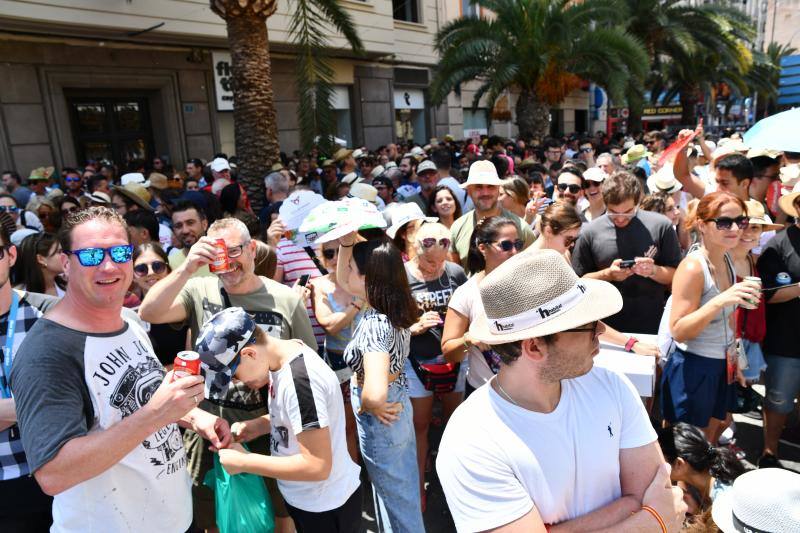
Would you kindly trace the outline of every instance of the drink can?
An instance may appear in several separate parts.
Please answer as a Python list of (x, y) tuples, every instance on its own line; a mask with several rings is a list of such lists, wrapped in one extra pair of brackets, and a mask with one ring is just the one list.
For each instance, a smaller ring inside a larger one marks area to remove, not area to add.
[(776, 275), (776, 281), (777, 285), (781, 286), (785, 286), (791, 284), (791, 277), (788, 273), (784, 272), (781, 272)]
[(223, 239), (216, 239), (215, 245), (216, 253), (215, 260), (209, 264), (209, 268), (210, 272), (218, 274), (229, 272), (231, 269), (230, 261), (228, 256), (227, 247)]
[(174, 360), (173, 375), (175, 379), (188, 376), (196, 375), (200, 375), (200, 357), (198, 353), (194, 351), (180, 351), (176, 356)]
[[(760, 292), (762, 287), (762, 282), (760, 277), (752, 276), (748, 276), (743, 279), (743, 281), (747, 282), (751, 285), (755, 285)], [(753, 300), (747, 300), (749, 305), (743, 307), (746, 309), (756, 309), (758, 306), (760, 298), (759, 295), (759, 299)]]

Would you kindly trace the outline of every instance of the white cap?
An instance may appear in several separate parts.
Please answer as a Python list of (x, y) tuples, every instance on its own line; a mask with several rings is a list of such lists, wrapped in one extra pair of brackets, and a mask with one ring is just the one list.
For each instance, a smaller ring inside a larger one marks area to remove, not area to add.
[(215, 172), (220, 172), (224, 170), (230, 170), (230, 166), (228, 161), (223, 158), (215, 158), (210, 165), (211, 170)]
[(426, 171), (437, 171), (436, 165), (430, 160), (425, 160), (420, 163), (417, 168), (416, 173), (419, 174)]
[(397, 168), (397, 166), (396, 162), (392, 161), (388, 161), (385, 166), (385, 170), (387, 170), (393, 168)]
[(146, 184), (144, 175), (140, 173), (128, 173), (121, 176), (121, 184), (124, 188), (124, 186), (130, 183), (138, 183), (144, 185), (146, 188), (150, 184)]
[(593, 167), (586, 170), (583, 174), (584, 179), (596, 182), (602, 182), (608, 177), (607, 173), (598, 167)]
[(377, 166), (373, 168), (370, 174), (370, 177), (375, 178), (381, 175), (385, 170), (385, 168), (381, 165), (377, 165)]
[(425, 152), (422, 147), (416, 146), (411, 149), (410, 154), (414, 156), (425, 156)]

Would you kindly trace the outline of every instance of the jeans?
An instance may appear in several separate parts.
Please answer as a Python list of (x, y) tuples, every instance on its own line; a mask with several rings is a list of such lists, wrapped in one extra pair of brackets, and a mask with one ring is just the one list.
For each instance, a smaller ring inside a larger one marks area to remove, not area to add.
[(351, 385), (351, 401), (357, 424), (358, 433), (362, 455), (376, 495), (377, 518), (385, 532), (398, 533), (420, 533), (425, 531), (421, 511), (415, 435), (413, 424), (413, 411), (405, 386), (396, 381), (389, 384), (386, 402), (400, 402), (404, 406), (398, 420), (387, 426), (367, 412), (359, 414), (361, 389)]

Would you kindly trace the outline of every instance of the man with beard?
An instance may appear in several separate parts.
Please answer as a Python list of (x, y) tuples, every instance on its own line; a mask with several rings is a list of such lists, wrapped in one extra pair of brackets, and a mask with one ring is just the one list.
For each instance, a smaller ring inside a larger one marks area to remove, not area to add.
[(582, 172), (577, 167), (571, 166), (566, 166), (561, 171), (557, 179), (557, 186), (558, 193), (557, 200), (562, 201), (574, 207), (580, 212), (584, 206), (578, 204), (584, 197), (583, 192), (584, 178)]
[[(256, 242), (250, 238), (247, 227), (237, 219), (226, 218), (215, 221), (208, 229), (207, 236), (199, 238), (191, 247), (184, 261), (165, 278), (150, 289), (140, 307), (140, 317), (152, 323), (175, 323), (188, 324), (191, 328), (193, 345), (202, 325), (218, 312), (228, 307), (240, 307), (253, 316), (264, 332), (271, 336), (284, 339), (299, 339), (316, 351), (317, 344), (303, 300), (295, 291), (277, 282), (255, 274)], [(213, 466), (213, 456), (208, 450), (209, 443), (195, 433), (187, 431), (184, 438), (189, 457), (189, 469), (194, 481), (193, 495), (196, 526), (207, 530), (215, 527), (214, 493), (202, 485), (205, 475)], [(224, 397), (210, 397), (199, 405), (202, 409), (217, 415), (232, 423), (266, 415), (266, 394), (249, 389), (240, 381), (226, 391)], [(223, 239), (227, 248), (231, 270), (214, 277), (193, 277), (198, 269), (211, 263), (216, 257), (216, 239)], [(270, 492), (278, 523), (278, 531), (287, 531), (288, 514), (274, 480), (266, 480)], [(268, 439), (262, 438), (250, 442), (251, 451), (266, 454), (269, 448)]]
[(473, 231), (478, 221), (488, 217), (501, 215), (513, 221), (516, 226), (519, 237), (519, 242), (513, 244), (519, 251), (533, 243), (535, 236), (530, 226), (515, 214), (500, 207), (499, 202), (499, 193), (502, 183), (493, 164), (487, 160), (474, 162), (470, 167), (467, 181), (460, 187), (465, 188), (475, 207), (456, 220), (451, 227), (452, 239), (451, 261), (456, 262), (466, 268), (467, 258)]
[[(172, 212), (172, 219), (173, 231), (180, 245), (179, 251), (171, 254), (169, 260), (171, 270), (175, 270), (184, 263), (192, 246), (205, 234), (208, 227), (208, 222), (204, 211), (195, 204), (188, 201), (181, 201), (174, 206)], [(207, 265), (203, 264), (194, 271), (193, 276), (212, 276)]]
[(404, 203), (415, 203), (419, 206), (423, 213), (426, 212), (430, 197), (439, 182), (440, 177), (435, 163), (430, 160), (425, 160), (418, 165), (417, 170), (417, 180), (420, 186), (419, 192), (405, 198)]
[(601, 320), (622, 308), (620, 293), (609, 283), (597, 280), (579, 279), (556, 250), (542, 250), (534, 254), (517, 254), (487, 275), (480, 284), (481, 313), (470, 323), (469, 337), (491, 346), (501, 359), (497, 375), (473, 393), (453, 414), (443, 434), (435, 466), (458, 531), (542, 532), (551, 530), (578, 531), (679, 531), (686, 509), (681, 489), (670, 484), (670, 475), (645, 409), (630, 381), (614, 372), (593, 366), (593, 357), (599, 352), (599, 336), (606, 330)]

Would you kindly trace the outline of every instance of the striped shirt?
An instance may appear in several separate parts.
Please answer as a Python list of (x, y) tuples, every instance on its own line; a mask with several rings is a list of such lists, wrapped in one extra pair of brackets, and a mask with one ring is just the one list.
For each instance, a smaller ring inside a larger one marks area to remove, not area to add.
[[(288, 286), (293, 286), (298, 279), (305, 274), (309, 274), (309, 279), (313, 279), (322, 275), (321, 273), (305, 250), (290, 240), (283, 238), (279, 242), (277, 248), (277, 265), (283, 269), (283, 278), (281, 281)], [(306, 300), (306, 307), (318, 346), (323, 346), (325, 339), (325, 332), (319, 324), (313, 310), (310, 298)]]

